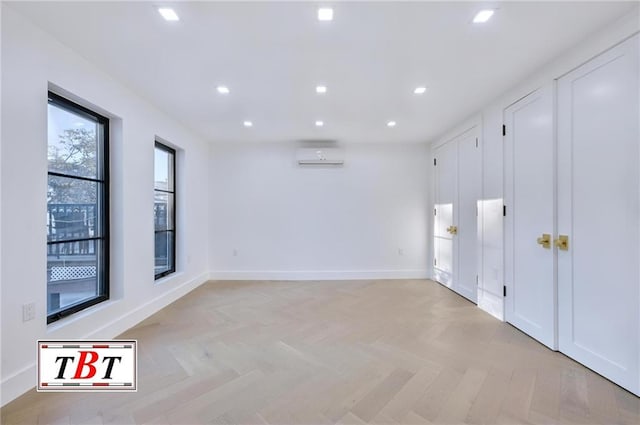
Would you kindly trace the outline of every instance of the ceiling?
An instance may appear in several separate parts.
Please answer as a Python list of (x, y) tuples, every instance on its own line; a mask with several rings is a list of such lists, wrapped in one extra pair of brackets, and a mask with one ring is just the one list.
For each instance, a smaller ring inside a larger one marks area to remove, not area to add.
[[(179, 14), (180, 22), (165, 22), (156, 9), (161, 2), (10, 2), (10, 6), (206, 139), (216, 142), (315, 140), (336, 140), (342, 142), (424, 142), (432, 140), (577, 42), (637, 6), (635, 2), (330, 2), (166, 2)], [(495, 15), (485, 24), (470, 23), (477, 11), (486, 8), (497, 8)], [(334, 10), (333, 22), (318, 22), (316, 15), (318, 6), (331, 6)], [(216, 92), (217, 85), (226, 85), (231, 92), (225, 96)], [(319, 84), (327, 85), (327, 93), (319, 96), (314, 89)], [(428, 89), (423, 95), (413, 95), (413, 88), (423, 85)], [(253, 127), (243, 127), (244, 120), (253, 121)], [(398, 123), (392, 128), (386, 125), (390, 119)], [(325, 122), (321, 128), (315, 126), (316, 119)]]

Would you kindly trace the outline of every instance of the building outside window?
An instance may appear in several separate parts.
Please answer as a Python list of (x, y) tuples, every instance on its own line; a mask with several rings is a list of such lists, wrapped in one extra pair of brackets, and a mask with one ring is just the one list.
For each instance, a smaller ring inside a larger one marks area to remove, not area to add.
[(155, 197), (154, 208), (155, 252), (155, 278), (159, 279), (175, 272), (176, 242), (175, 232), (176, 214), (175, 169), (176, 150), (156, 141), (155, 148), (155, 179), (154, 193)]
[(49, 91), (48, 100), (48, 177), (47, 204), (47, 323), (52, 322), (103, 301), (109, 299), (109, 193), (108, 178), (109, 162), (108, 158), (109, 120), (103, 116)]

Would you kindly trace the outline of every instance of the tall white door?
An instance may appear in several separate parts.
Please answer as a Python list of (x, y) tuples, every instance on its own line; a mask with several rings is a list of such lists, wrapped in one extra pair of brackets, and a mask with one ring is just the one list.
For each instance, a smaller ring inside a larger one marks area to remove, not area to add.
[(553, 244), (555, 207), (554, 202), (554, 137), (553, 114), (553, 87), (549, 85), (534, 92), (505, 109), (504, 114), (505, 131), (504, 144), (505, 204), (508, 212), (504, 218), (505, 232), (505, 320), (529, 335), (551, 348), (556, 348), (555, 315), (556, 293)]
[(457, 154), (457, 143), (448, 143), (434, 150), (435, 184), (434, 229), (434, 276), (436, 280), (451, 289), (457, 276), (457, 243), (454, 247), (454, 240), (453, 223), (458, 218), (454, 216), (454, 204), (457, 204), (457, 177), (458, 173)]
[(639, 67), (638, 62), (639, 40), (638, 35), (615, 47), (558, 80), (558, 234), (567, 238), (567, 246), (558, 250), (559, 346), (561, 351), (627, 389), (640, 395), (640, 194)]
[(477, 217), (478, 211), (477, 203), (481, 196), (481, 154), (477, 132), (475, 129), (466, 133), (458, 139), (458, 193), (457, 230), (458, 256), (459, 260), (458, 275), (453, 289), (473, 302), (477, 302), (478, 266), (477, 256), (478, 248)]
[(476, 127), (434, 150), (435, 165), (434, 254), (434, 274), (436, 280), (473, 302), (477, 302), (477, 204), (480, 197), (481, 161)]

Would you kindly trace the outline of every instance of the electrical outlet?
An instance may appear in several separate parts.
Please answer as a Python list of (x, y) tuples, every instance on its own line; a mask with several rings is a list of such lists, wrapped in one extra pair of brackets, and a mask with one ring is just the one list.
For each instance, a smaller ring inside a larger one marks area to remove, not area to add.
[(402, 248), (398, 248), (398, 255), (403, 256), (404, 254), (404, 250)]
[(22, 308), (23, 316), (23, 322), (26, 322), (34, 319), (35, 317), (35, 303), (31, 302), (33, 303), (25, 304), (23, 306), (23, 310)]

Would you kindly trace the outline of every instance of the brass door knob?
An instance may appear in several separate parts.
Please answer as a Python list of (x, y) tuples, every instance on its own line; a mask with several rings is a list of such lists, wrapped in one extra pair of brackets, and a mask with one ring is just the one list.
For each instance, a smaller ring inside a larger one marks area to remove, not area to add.
[(537, 238), (537, 243), (541, 245), (542, 247), (546, 249), (550, 249), (551, 245), (551, 235), (549, 234), (542, 234), (542, 236)]
[(560, 250), (567, 251), (569, 250), (569, 237), (566, 235), (559, 235), (557, 239), (553, 240), (556, 247)]
[(449, 233), (453, 235), (457, 234), (457, 226), (450, 226), (445, 230)]

